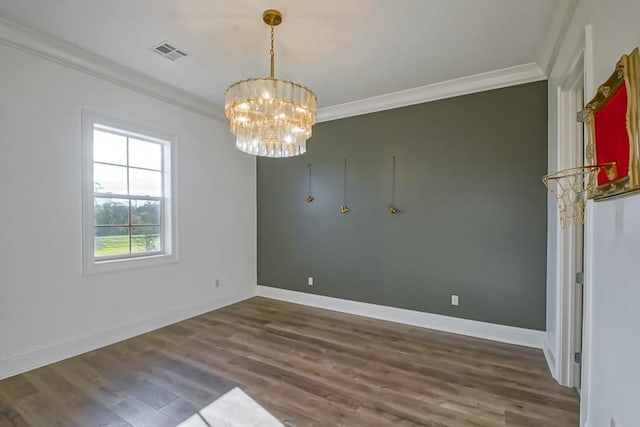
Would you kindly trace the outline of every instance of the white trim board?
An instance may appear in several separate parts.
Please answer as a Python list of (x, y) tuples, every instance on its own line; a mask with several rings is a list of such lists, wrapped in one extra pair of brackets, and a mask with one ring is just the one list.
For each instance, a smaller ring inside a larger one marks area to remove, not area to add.
[(377, 319), (448, 332), (485, 339), (535, 348), (544, 349), (545, 332), (472, 320), (379, 305), (336, 298), (271, 287), (265, 286), (258, 286), (258, 296), (320, 308)]
[(549, 20), (545, 38), (541, 47), (538, 53), (536, 61), (547, 74), (550, 75), (562, 43), (568, 30), (578, 4), (579, 0), (558, 0), (556, 4)]
[(377, 96), (322, 108), (318, 110), (317, 122), (323, 122), (413, 105), (448, 98), (544, 80), (546, 79), (546, 73), (535, 63), (520, 65), (441, 82)]
[[(583, 327), (582, 358), (580, 415), (580, 423), (586, 427), (590, 425), (590, 411), (594, 404), (591, 391), (592, 375), (592, 362), (593, 344), (592, 340), (593, 328), (593, 306), (594, 258), (595, 236), (594, 203), (591, 199), (586, 205), (584, 232), (584, 272)], [(585, 82), (584, 93), (585, 99), (591, 99), (596, 93), (594, 50), (594, 33), (593, 24), (587, 24), (584, 29), (584, 72)]]
[(114, 328), (101, 331), (97, 333), (28, 352), (0, 360), (0, 380), (81, 354), (173, 324), (189, 318), (251, 298), (255, 296), (255, 288), (250, 287), (247, 292), (229, 295), (192, 306), (187, 307), (132, 323), (118, 326)]
[[(221, 106), (121, 65), (93, 53), (28, 27), (0, 17), (0, 43), (68, 67), (204, 116), (226, 123)], [(533, 62), (515, 66), (413, 88), (322, 108), (318, 112), (318, 122), (328, 121), (448, 98), (547, 79), (546, 74), (534, 61)]]
[(33, 29), (0, 17), (0, 43), (93, 76), (190, 111), (225, 123), (221, 107), (199, 97), (121, 65), (88, 51)]
[(550, 342), (550, 338), (547, 332), (545, 335), (543, 351), (550, 373), (555, 380), (556, 374), (556, 365), (555, 358)]

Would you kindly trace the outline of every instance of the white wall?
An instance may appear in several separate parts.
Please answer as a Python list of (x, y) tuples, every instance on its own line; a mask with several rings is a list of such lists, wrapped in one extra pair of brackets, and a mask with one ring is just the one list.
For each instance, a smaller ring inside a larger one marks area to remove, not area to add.
[[(637, 330), (640, 320), (640, 194), (619, 199), (593, 203), (591, 227), (586, 231), (593, 237), (593, 258), (591, 262), (591, 280), (586, 283), (592, 293), (592, 333), (590, 337), (592, 352), (586, 362), (589, 366), (588, 391), (582, 403), (590, 427), (610, 426), (611, 417), (615, 417), (618, 427), (637, 426), (640, 416), (640, 336)], [(593, 69), (587, 68), (587, 78), (592, 77), (596, 85), (608, 79), (621, 55), (640, 45), (640, 0), (580, 0), (552, 71), (549, 81), (549, 116), (550, 155), (557, 153), (557, 88), (560, 76), (567, 68), (583, 38), (586, 25), (591, 24), (593, 33)], [(550, 263), (549, 294), (554, 295), (556, 283), (551, 273), (556, 267)], [(555, 256), (554, 234), (550, 232), (550, 258)], [(556, 158), (550, 158), (550, 167), (552, 170)], [(586, 92), (586, 99), (591, 99), (594, 93)]]
[[(12, 48), (0, 45), (0, 251), (0, 378), (10, 374), (96, 347), (254, 295), (256, 288), (256, 192), (255, 159), (236, 150), (227, 125), (122, 87)], [(81, 109), (88, 109), (175, 135), (178, 139), (178, 229), (179, 263), (89, 276), (82, 276), (81, 165)], [(216, 278), (221, 279), (221, 287), (215, 288)]]

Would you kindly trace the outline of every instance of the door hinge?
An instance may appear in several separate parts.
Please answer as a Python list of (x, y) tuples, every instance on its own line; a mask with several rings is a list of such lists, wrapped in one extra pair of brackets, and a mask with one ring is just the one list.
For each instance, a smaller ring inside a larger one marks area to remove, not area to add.
[(578, 111), (576, 115), (576, 121), (579, 123), (584, 123), (585, 119), (584, 115), (584, 111)]
[(578, 364), (581, 364), (582, 362), (582, 353), (580, 352), (576, 352), (574, 355), (574, 362)]
[(584, 285), (584, 272), (578, 272), (576, 273), (576, 277), (575, 279), (577, 284)]

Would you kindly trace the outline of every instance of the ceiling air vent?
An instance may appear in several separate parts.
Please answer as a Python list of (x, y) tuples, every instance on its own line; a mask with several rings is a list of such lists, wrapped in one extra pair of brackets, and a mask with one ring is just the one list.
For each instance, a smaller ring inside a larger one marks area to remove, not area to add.
[(177, 48), (173, 45), (166, 41), (164, 41), (159, 44), (152, 47), (151, 49), (155, 52), (164, 57), (172, 61), (188, 56), (189, 54), (180, 49)]

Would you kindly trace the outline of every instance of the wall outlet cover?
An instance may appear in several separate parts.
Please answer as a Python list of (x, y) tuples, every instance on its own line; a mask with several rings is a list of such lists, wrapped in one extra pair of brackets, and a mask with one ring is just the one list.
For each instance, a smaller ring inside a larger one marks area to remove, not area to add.
[(308, 284), (309, 286), (313, 286), (313, 277), (308, 277)]
[(458, 295), (451, 295), (451, 305), (456, 306), (460, 305), (459, 304), (459, 300)]

